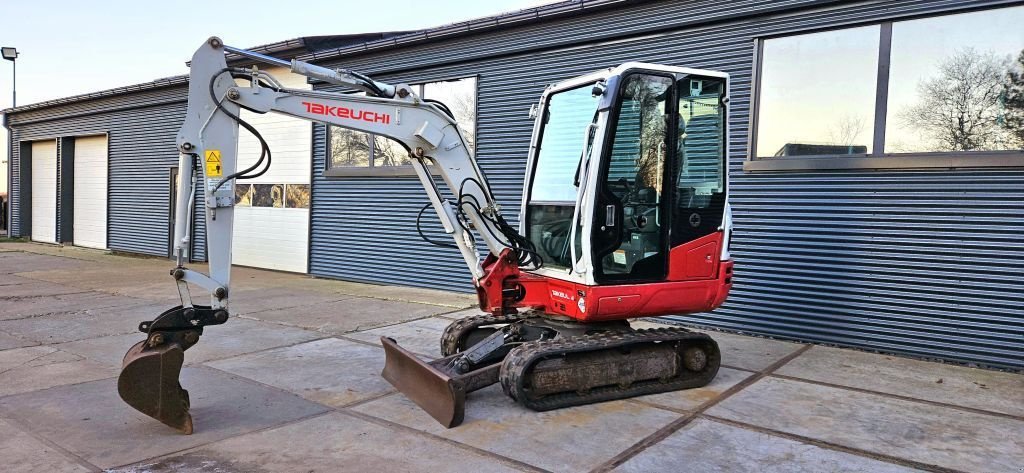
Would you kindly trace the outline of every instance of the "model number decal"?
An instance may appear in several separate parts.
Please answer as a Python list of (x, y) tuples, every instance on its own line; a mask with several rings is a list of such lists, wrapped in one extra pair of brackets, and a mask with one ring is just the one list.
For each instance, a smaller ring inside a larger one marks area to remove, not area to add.
[(574, 301), (576, 299), (571, 295), (566, 293), (558, 290), (551, 290), (551, 293), (553, 297), (555, 297), (568, 300), (570, 301)]
[(306, 108), (308, 113), (365, 121), (375, 123), (390, 124), (390, 114), (379, 113), (370, 111), (358, 110), (341, 106), (331, 106), (317, 103), (307, 102), (301, 102)]

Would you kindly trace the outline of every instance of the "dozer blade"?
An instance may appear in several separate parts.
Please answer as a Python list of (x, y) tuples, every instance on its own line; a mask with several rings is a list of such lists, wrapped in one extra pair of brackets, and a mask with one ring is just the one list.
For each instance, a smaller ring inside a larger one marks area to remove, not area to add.
[(435, 419), (448, 429), (463, 423), (466, 393), (465, 384), (462, 380), (450, 376), (434, 366), (423, 361), (415, 355), (399, 346), (393, 339), (382, 336), (381, 340), (386, 356), (385, 366), (382, 372), (383, 377)]
[(125, 356), (118, 382), (118, 391), (121, 398), (128, 404), (139, 411), (185, 434), (191, 434), (193, 430), (192, 418), (189, 412), (189, 401), (187, 392), (180, 387), (179, 378), (184, 359), (184, 351), (179, 343), (164, 343), (155, 347), (149, 347), (146, 340), (133, 346)]

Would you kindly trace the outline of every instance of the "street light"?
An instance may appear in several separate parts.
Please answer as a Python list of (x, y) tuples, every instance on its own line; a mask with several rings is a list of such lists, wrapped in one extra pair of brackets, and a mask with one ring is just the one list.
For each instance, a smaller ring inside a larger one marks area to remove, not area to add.
[(12, 62), (12, 107), (16, 107), (16, 88), (15, 84), (16, 78), (16, 59), (19, 55), (15, 47), (2, 47), (0, 49), (3, 59), (8, 60)]

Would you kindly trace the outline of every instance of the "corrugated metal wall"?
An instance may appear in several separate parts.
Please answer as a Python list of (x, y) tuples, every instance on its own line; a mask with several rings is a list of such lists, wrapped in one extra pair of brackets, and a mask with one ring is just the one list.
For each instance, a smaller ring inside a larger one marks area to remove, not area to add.
[[(180, 86), (102, 99), (78, 104), (23, 112), (11, 115), (12, 138), (15, 142), (109, 133), (108, 214), (108, 247), (112, 250), (162, 256), (166, 255), (168, 246), (169, 184), (170, 169), (177, 166), (178, 156), (174, 139), (185, 114), (185, 89)], [(17, 215), (21, 204), (18, 198), (20, 186), (18, 165), (12, 168), (12, 236), (21, 236)], [(196, 234), (193, 259), (205, 261), (204, 221), (199, 217), (196, 221)], [(16, 145), (11, 161), (17, 163), (19, 149)]]
[[(717, 312), (680, 318), (689, 323), (784, 337), (1001, 366), (1024, 367), (1024, 242), (1024, 173), (1018, 169), (977, 172), (961, 171), (750, 174), (741, 171), (746, 155), (754, 37), (872, 22), (958, 9), (1019, 2), (933, 0), (849, 2), (744, 1), (730, 2), (657, 2), (482, 35), (350, 57), (337, 63), (393, 81), (423, 81), (478, 75), (478, 157), (509, 217), (517, 213), (532, 122), (526, 114), (546, 84), (630, 60), (722, 70), (732, 74), (730, 169), (736, 230), (733, 246), (737, 265), (736, 283), (728, 303)], [(322, 126), (315, 131), (311, 271), (318, 275), (468, 291), (468, 277), (457, 253), (428, 246), (417, 238), (412, 221), (426, 199), (416, 179), (328, 179), (321, 176), (326, 155)]]

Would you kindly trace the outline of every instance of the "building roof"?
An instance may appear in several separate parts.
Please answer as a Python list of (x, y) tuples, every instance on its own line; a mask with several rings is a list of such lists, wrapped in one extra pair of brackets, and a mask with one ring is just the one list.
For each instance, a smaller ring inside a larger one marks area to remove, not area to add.
[[(301, 37), (257, 46), (247, 49), (265, 54), (308, 61), (317, 61), (371, 51), (403, 47), (424, 42), (435, 41), (464, 35), (484, 33), (492, 30), (551, 20), (558, 17), (572, 16), (627, 3), (634, 0), (564, 0), (535, 7), (478, 18), (417, 31), (400, 31), (339, 35)], [(8, 114), (82, 101), (183, 84), (187, 83), (187, 74), (159, 79), (155, 81), (51, 100), (7, 109), (0, 112)], [(245, 65), (253, 62), (230, 53), (227, 58), (233, 65)]]
[(299, 55), (296, 59), (307, 61), (317, 61), (377, 50), (404, 47), (411, 44), (446, 39), (457, 36), (483, 33), (492, 30), (551, 20), (557, 17), (574, 16), (613, 6), (623, 5), (637, 0), (564, 0), (524, 9), (454, 23), (365, 42), (318, 50)]
[[(377, 41), (396, 36), (410, 33), (410, 31), (393, 31), (387, 32), (302, 37), (246, 48), (252, 51), (284, 58), (293, 58), (301, 54), (307, 54), (323, 49), (334, 49), (354, 44), (360, 44), (370, 41)], [(21, 112), (49, 107), (148, 90), (187, 84), (189, 75), (177, 75), (148, 82), (71, 96), (10, 108), (0, 111), (5, 114)], [(226, 60), (233, 65), (246, 65), (253, 62), (249, 59), (229, 53)]]

